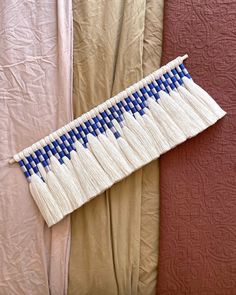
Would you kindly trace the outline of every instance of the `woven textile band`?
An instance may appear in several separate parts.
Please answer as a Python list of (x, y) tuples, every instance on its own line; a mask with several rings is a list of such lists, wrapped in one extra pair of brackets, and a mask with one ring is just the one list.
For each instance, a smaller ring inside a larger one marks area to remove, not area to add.
[(10, 162), (17, 161), (29, 183), (31, 193), (48, 226), (58, 223), (62, 218), (76, 209), (136, 170), (187, 139), (196, 135), (212, 125), (226, 114), (208, 93), (193, 81), (183, 63), (186, 56), (177, 58), (115, 96), (29, 147), (15, 155)]

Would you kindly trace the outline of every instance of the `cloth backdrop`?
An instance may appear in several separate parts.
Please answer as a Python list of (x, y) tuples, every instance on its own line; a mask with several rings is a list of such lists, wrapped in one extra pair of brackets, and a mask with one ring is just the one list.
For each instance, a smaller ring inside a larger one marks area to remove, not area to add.
[[(76, 294), (113, 295), (117, 294), (128, 295), (143, 294), (147, 295), (156, 293), (159, 215), (159, 192), (158, 163), (156, 161), (139, 170), (98, 197), (89, 202), (72, 214), (72, 236), (69, 273), (69, 295)], [(163, 0), (89, 1), (73, 0), (74, 28), (74, 81), (73, 92), (75, 117), (87, 111), (159, 67), (162, 43), (162, 32)]]
[(194, 0), (179, 1), (167, 0), (165, 4), (163, 63), (186, 51), (190, 57), (186, 62), (195, 80), (207, 90), (228, 113), (225, 118), (209, 129), (164, 155), (160, 160), (161, 215), (160, 220), (161, 229), (160, 234), (160, 245), (158, 291), (158, 295), (207, 295), (231, 295), (236, 294), (236, 283), (235, 279), (236, 261), (236, 188), (235, 184), (236, 174), (236, 155), (235, 151), (236, 141), (236, 98), (236, 85), (235, 81), (236, 71), (236, 36), (235, 32), (236, 22), (236, 1)]
[(58, 295), (66, 293), (67, 285), (67, 270), (70, 236), (70, 221), (68, 217), (50, 230), (45, 224), (29, 192), (27, 182), (18, 165), (9, 165), (8, 161), (12, 155), (26, 147), (72, 119), (71, 78), (71, 46), (72, 42), (71, 35), (72, 18), (70, 1), (63, 0), (37, 1), (25, 1), (9, 0), (0, 2), (0, 134), (0, 230), (0, 295), (7, 295), (20, 294), (41, 295), (54, 294)]

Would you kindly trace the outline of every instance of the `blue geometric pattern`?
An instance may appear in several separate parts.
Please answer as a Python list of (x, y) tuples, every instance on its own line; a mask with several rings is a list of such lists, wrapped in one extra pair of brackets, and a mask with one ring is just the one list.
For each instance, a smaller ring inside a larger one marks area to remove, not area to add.
[(74, 148), (73, 143), (78, 140), (86, 147), (88, 142), (87, 135), (90, 134), (97, 135), (104, 132), (108, 128), (112, 131), (116, 138), (120, 136), (113, 124), (111, 120), (115, 120), (119, 123), (123, 121), (123, 112), (128, 111), (134, 113), (139, 112), (141, 116), (145, 113), (143, 109), (147, 107), (146, 101), (149, 96), (157, 100), (159, 99), (159, 91), (163, 90), (167, 92), (174, 89), (183, 84), (183, 77), (191, 78), (183, 63), (177, 67), (166, 73), (158, 79), (155, 80), (125, 98), (121, 101), (101, 112), (91, 119), (77, 126), (73, 129), (60, 136), (60, 138), (53, 141), (18, 162), (26, 177), (29, 178), (33, 173), (37, 173), (40, 176), (37, 165), (40, 163), (46, 168), (49, 164), (49, 159), (51, 155), (55, 155), (62, 164), (63, 162), (63, 157), (67, 156), (70, 159), (70, 153)]

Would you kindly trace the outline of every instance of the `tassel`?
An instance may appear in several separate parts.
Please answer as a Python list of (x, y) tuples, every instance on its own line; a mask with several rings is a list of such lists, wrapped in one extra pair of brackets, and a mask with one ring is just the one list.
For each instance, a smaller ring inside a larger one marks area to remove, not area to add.
[(57, 178), (54, 173), (50, 170), (49, 170), (46, 175), (46, 179), (45, 180), (51, 193), (58, 205), (60, 209), (64, 216), (68, 214), (73, 211), (73, 207), (70, 202), (66, 193), (60, 184)]
[(88, 148), (84, 148), (79, 142), (76, 142), (75, 145), (76, 150), (81, 161), (87, 172), (88, 173), (92, 183), (98, 187), (101, 192), (110, 187), (113, 183), (112, 181), (100, 165), (94, 156), (90, 151)]
[(75, 170), (71, 161), (65, 156), (63, 157), (63, 161), (65, 165), (69, 171), (74, 182), (80, 191), (82, 196), (83, 194), (84, 196), (84, 192), (81, 186), (79, 181)]
[(196, 129), (196, 134), (206, 129), (207, 127), (207, 125), (194, 110), (190, 104), (186, 103), (184, 99), (182, 97), (178, 92), (177, 90), (170, 91), (170, 95), (179, 106), (183, 109), (190, 119), (190, 123), (189, 124), (193, 127), (191, 128)]
[(146, 153), (149, 154), (150, 158), (151, 159), (152, 159), (156, 158), (157, 154), (157, 152), (154, 146), (153, 147), (153, 142), (152, 140), (147, 133), (145, 129), (142, 128), (142, 127), (132, 115), (127, 112), (124, 112), (123, 114), (125, 121), (126, 125), (133, 133), (138, 138), (141, 143), (145, 148), (146, 149)]
[(101, 134), (99, 134), (98, 137), (99, 140), (103, 146), (106, 151), (124, 174), (126, 176), (132, 172), (132, 170), (125, 158), (123, 156), (116, 147), (105, 135)]
[(63, 215), (55, 201), (51, 193), (48, 188), (46, 183), (42, 181), (40, 177), (36, 174), (33, 174), (30, 178), (29, 188), (32, 195), (40, 211), (44, 218), (44, 219), (49, 227), (56, 223), (63, 218)]
[(152, 140), (152, 146), (153, 144), (156, 149), (155, 154), (155, 156), (151, 158), (154, 159), (156, 158), (154, 157), (159, 157), (160, 155), (160, 154), (157, 147), (155, 140), (150, 132), (146, 125), (143, 117), (145, 115), (141, 116), (138, 112), (134, 114), (135, 118), (140, 125), (141, 127), (142, 125), (143, 130), (145, 130), (147, 134)]
[(222, 118), (226, 113), (216, 102), (205, 90), (193, 81), (193, 80), (186, 77), (183, 77), (183, 80), (184, 84), (190, 93), (194, 96), (198, 98), (207, 105), (212, 112), (216, 115), (218, 119)]
[(42, 164), (40, 163), (38, 163), (37, 166), (41, 175), (44, 180), (46, 179), (46, 172)]
[(145, 115), (143, 115), (143, 118), (146, 128), (151, 136), (154, 142), (156, 147), (159, 154), (160, 155), (164, 153), (169, 150), (171, 148), (168, 142), (168, 141), (161, 132), (154, 120), (152, 116), (150, 111), (146, 108), (144, 109)]
[(120, 136), (117, 139), (114, 135), (113, 132), (109, 129), (107, 129), (106, 132), (107, 136), (114, 144), (118, 150), (122, 152), (122, 153), (130, 164), (135, 170), (141, 167), (142, 165), (142, 161), (140, 161), (137, 155), (134, 150), (130, 147), (126, 140)]
[(70, 154), (72, 164), (76, 172), (77, 177), (82, 188), (85, 193), (86, 199), (85, 201), (87, 202), (90, 198), (94, 197), (100, 191), (98, 187), (95, 188), (95, 184), (93, 184), (93, 182), (87, 170), (87, 167), (83, 165), (82, 161), (76, 152), (73, 149)]
[[(141, 167), (143, 164), (142, 160), (138, 157), (138, 155), (135, 150), (133, 150), (126, 140), (124, 138), (120, 137), (117, 140), (118, 143), (121, 150), (125, 156), (127, 160), (128, 160), (135, 170)], [(125, 126), (124, 128), (126, 128)]]
[(125, 175), (120, 169), (114, 161), (106, 151), (105, 149), (99, 141), (97, 137), (93, 136), (92, 134), (88, 134), (87, 139), (88, 137), (88, 140), (89, 146), (93, 154), (97, 159), (100, 164), (104, 170), (109, 176), (113, 182), (113, 183), (118, 181), (122, 179)]
[(145, 114), (154, 122), (155, 122), (155, 120), (150, 110), (148, 110), (150, 109), (146, 107), (144, 110)]
[(120, 125), (117, 121), (118, 120), (112, 120), (112, 123), (117, 131), (118, 131), (120, 135), (123, 135), (123, 133), (122, 129)]
[(186, 140), (186, 136), (184, 134), (170, 117), (157, 102), (150, 98), (147, 99), (147, 100), (149, 108), (153, 116), (159, 127), (162, 134), (166, 134), (166, 137), (171, 147), (173, 147), (177, 145)]
[(142, 128), (146, 130), (146, 126), (144, 121), (143, 116), (141, 116), (139, 112), (136, 112), (134, 115), (134, 116), (137, 121), (142, 127)]
[(160, 99), (158, 99), (158, 103), (166, 110), (169, 115), (188, 138), (192, 137), (198, 133), (198, 129), (194, 121), (191, 120), (185, 112), (172, 98), (172, 97), (165, 92), (161, 90), (159, 93)]
[(109, 140), (113, 143), (115, 147), (119, 150), (119, 145), (117, 140), (112, 131), (108, 128), (106, 131), (106, 134)]
[(134, 151), (135, 151), (143, 165), (151, 160), (150, 156), (147, 152), (145, 148), (138, 138), (136, 137), (130, 129), (125, 126), (121, 129), (123, 129), (123, 136), (124, 138), (128, 143)]
[(207, 125), (208, 126), (210, 126), (214, 124), (217, 120), (217, 118), (213, 112), (201, 101), (190, 93), (185, 87), (181, 86), (180, 85), (177, 89), (178, 91), (186, 102), (187, 103), (191, 105), (194, 108), (195, 112), (199, 114), (199, 115), (204, 121)]
[(83, 204), (83, 199), (82, 194), (79, 187), (74, 183), (73, 176), (68, 169), (65, 164), (60, 164), (58, 160), (57, 160), (55, 156), (50, 156), (51, 169), (54, 173), (60, 182), (61, 185), (65, 191), (66, 194), (74, 210)]

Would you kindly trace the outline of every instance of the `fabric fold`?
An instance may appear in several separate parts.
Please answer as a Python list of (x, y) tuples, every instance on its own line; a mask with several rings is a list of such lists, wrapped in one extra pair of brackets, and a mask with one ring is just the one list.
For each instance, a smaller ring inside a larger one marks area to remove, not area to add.
[(72, 66), (71, 56), (72, 48), (72, 24), (71, 5), (70, 1), (20, 1), (10, 0), (0, 2), (0, 44), (1, 49), (0, 64), (0, 136), (1, 140), (0, 155), (0, 211), (1, 221), (0, 234), (1, 238), (0, 257), (1, 264), (0, 281), (0, 294), (23, 294), (42, 295), (51, 294), (64, 295), (67, 291), (67, 285), (70, 233), (70, 221), (68, 216), (61, 223), (49, 229), (45, 223), (40, 212), (31, 197), (27, 186), (19, 171), (18, 167), (9, 165), (8, 160), (12, 154), (48, 134), (51, 130), (56, 129), (73, 119), (71, 106), (72, 102), (71, 72)]

